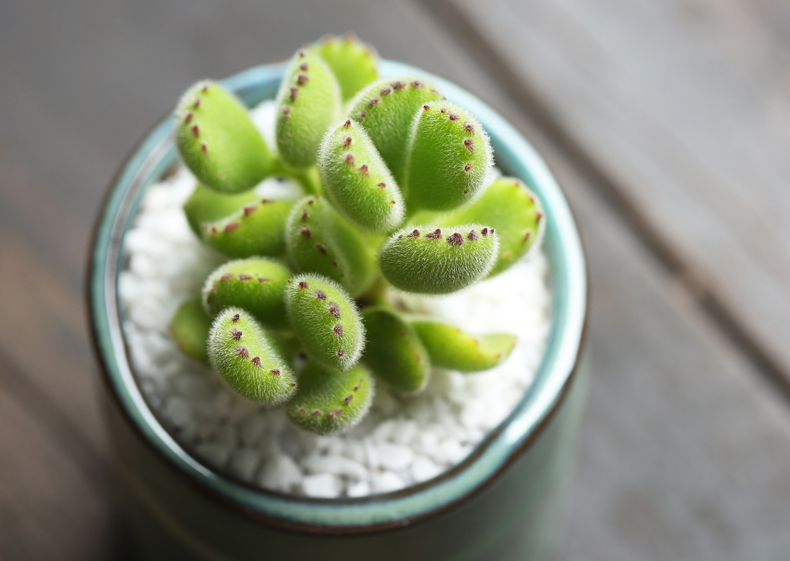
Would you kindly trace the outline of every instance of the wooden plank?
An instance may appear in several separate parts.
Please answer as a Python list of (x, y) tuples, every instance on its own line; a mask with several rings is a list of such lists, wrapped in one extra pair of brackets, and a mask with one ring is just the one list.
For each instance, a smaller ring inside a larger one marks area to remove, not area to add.
[(790, 236), (790, 206), (786, 186), (790, 163), (790, 105), (785, 82), (777, 77), (786, 74), (788, 21), (781, 8), (735, 0), (724, 2), (688, 0), (610, 0), (592, 3), (576, 0), (521, 2), (514, 0), (449, 0), (503, 61), (513, 96), (527, 101), (527, 110), (549, 122), (553, 138), (580, 156), (587, 171), (631, 212), (632, 225), (662, 252), (662, 259), (677, 266), (706, 305), (765, 366), (790, 380)]
[(586, 242), (593, 288), (590, 340), (593, 373), (588, 408), (583, 424), (581, 462), (573, 502), (565, 559), (591, 561), (676, 560), (715, 561), (750, 559), (783, 561), (790, 546), (790, 509), (790, 414), (784, 401), (705, 315), (691, 293), (630, 235), (628, 227), (574, 170), (561, 164), (556, 167), (561, 181), (572, 198)]
[(37, 256), (37, 248), (28, 245), (5, 229), (0, 227), (0, 242), (3, 248), (3, 257), (0, 261), (0, 285), (4, 287), (0, 301), (0, 351), (17, 365), (24, 378), (17, 382), (29, 384), (41, 397), (46, 396), (67, 422), (73, 426), (73, 433), (85, 439), (97, 454), (103, 445), (102, 424), (95, 398), (95, 393), (98, 380), (87, 343), (84, 322), (85, 313), (78, 293), (64, 287), (55, 269), (50, 267)]
[(64, 436), (63, 427), (54, 424), (59, 418), (49, 416), (28, 399), (29, 395), (17, 392), (17, 380), (24, 375), (0, 356), (0, 502), (0, 558), (10, 560), (103, 559), (116, 558), (115, 516), (107, 497), (107, 475), (103, 463), (83, 448), (77, 455), (68, 437), (64, 443), (57, 438)]

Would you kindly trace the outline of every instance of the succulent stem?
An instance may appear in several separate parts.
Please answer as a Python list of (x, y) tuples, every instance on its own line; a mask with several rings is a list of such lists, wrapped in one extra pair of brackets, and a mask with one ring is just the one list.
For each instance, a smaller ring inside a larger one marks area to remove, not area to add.
[(413, 327), (394, 312), (381, 308), (368, 308), (363, 311), (362, 316), (368, 339), (362, 361), (375, 375), (401, 394), (418, 394), (427, 384), (431, 367), (431, 361), (428, 353)]

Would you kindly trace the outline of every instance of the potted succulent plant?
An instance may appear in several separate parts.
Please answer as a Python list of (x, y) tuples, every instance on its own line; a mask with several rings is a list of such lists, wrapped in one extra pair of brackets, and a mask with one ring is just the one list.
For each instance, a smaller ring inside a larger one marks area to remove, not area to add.
[[(364, 558), (520, 559), (545, 554), (556, 524), (583, 384), (575, 380), (586, 310), (584, 266), (575, 226), (557, 186), (535, 153), (498, 115), (458, 88), (416, 69), (380, 62), (372, 48), (351, 36), (325, 39), (300, 49), (286, 66), (256, 68), (226, 83), (201, 81), (181, 96), (172, 121), (158, 127), (121, 171), (97, 230), (91, 274), (92, 318), (97, 345), (114, 400), (108, 408), (128, 509), (146, 555), (203, 559), (340, 558), (353, 549)], [(546, 231), (548, 251), (540, 249)]]

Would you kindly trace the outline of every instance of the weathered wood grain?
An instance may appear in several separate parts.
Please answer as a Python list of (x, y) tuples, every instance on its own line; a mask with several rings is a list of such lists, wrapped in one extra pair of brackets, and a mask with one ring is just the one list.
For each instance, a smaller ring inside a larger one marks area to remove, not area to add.
[[(222, 76), (251, 65), (287, 56), (302, 43), (326, 33), (353, 30), (376, 44), (383, 56), (410, 62), (458, 82), (500, 108), (544, 150), (566, 184), (587, 238), (594, 292), (591, 336), (594, 372), (568, 555), (573, 559), (780, 559), (787, 549), (788, 501), (789, 415), (738, 350), (732, 348), (701, 311), (686, 286), (667, 274), (569, 157), (487, 76), (487, 68), (468, 58), (463, 37), (421, 5), (408, 0), (330, 3), (302, 0), (271, 6), (250, 0), (160, 3), (83, 0), (68, 3), (33, 0), (0, 4), (0, 204), (0, 440), (0, 559), (114, 558), (118, 547), (113, 534), (113, 507), (105, 484), (104, 447), (94, 395), (95, 381), (80, 302), (85, 247), (96, 207), (116, 166), (154, 120), (168, 111), (184, 87), (205, 76)], [(39, 331), (35, 345), (23, 330), (31, 324)]]
[(518, 97), (529, 98), (530, 109), (550, 120), (554, 138), (581, 154), (586, 166), (629, 211), (632, 224), (663, 253), (662, 258), (677, 266), (704, 303), (763, 364), (765, 369), (783, 375), (786, 389), (790, 380), (790, 196), (786, 188), (790, 164), (790, 99), (788, 95), (788, 10), (786, 5), (766, 2), (687, 0), (609, 0), (593, 3), (580, 1), (452, 0), (467, 22), (479, 32), (508, 67)]
[(561, 164), (557, 170), (575, 205), (588, 250), (593, 289), (590, 340), (593, 373), (588, 408), (583, 426), (581, 465), (574, 495), (565, 559), (591, 561), (675, 560), (714, 561), (753, 559), (785, 560), (790, 543), (790, 447), (790, 412), (783, 397), (777, 394), (708, 318), (694, 298), (629, 232), (629, 228), (584, 182), (576, 172)]
[[(31, 397), (30, 393), (19, 389), (20, 379), (28, 374), (5, 360), (5, 355), (0, 355), (0, 480), (0, 558), (10, 560), (79, 559), (93, 560), (115, 558), (112, 552), (116, 543), (115, 520), (108, 500), (107, 475), (103, 463), (87, 447), (75, 445), (73, 435), (59, 423), (63, 421), (58, 412)], [(34, 413), (30, 411), (31, 406), (37, 408)]]

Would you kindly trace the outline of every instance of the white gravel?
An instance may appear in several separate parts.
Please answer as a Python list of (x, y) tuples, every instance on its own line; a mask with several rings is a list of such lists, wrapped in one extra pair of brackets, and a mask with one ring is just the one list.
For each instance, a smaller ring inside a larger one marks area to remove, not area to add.
[[(547, 286), (547, 259), (541, 251), (502, 274), (459, 293), (440, 298), (399, 294), (392, 296), (417, 313), (426, 313), (474, 333), (506, 332), (518, 335), (518, 344), (506, 362), (491, 371), (471, 375), (434, 368), (426, 391), (406, 400), (388, 392), (380, 382), (370, 414), (355, 428), (339, 436), (317, 436), (297, 428), (287, 421), (283, 407), (264, 409), (232, 393), (211, 370), (182, 355), (169, 332), (169, 320), (182, 302), (199, 291), (206, 276), (226, 259), (200, 242), (189, 229), (181, 208), (196, 183), (190, 173), (181, 167), (173, 176), (148, 188), (133, 228), (124, 237), (129, 266), (119, 276), (119, 290), (124, 316), (124, 327), (135, 373), (150, 404), (185, 448), (208, 465), (265, 489), (315, 497), (357, 497), (393, 491), (430, 479), (464, 459), (491, 429), (497, 426), (522, 398), (540, 364), (550, 330), (551, 296)], [(290, 182), (268, 179), (257, 188), (265, 197), (293, 199), (298, 193)], [(267, 135), (272, 123), (272, 103), (265, 103), (253, 112), (257, 123)]]

